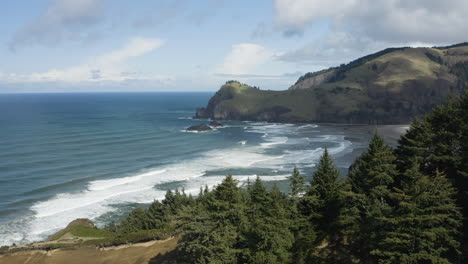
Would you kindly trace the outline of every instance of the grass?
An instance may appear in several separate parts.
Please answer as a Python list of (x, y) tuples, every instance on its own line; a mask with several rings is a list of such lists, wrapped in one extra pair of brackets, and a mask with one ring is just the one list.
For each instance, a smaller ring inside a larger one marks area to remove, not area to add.
[(329, 87), (315, 90), (307, 89), (287, 91), (268, 91), (256, 89), (245, 85), (241, 85), (235, 86), (229, 83), (220, 90), (221, 93), (230, 93), (231, 96), (221, 95), (226, 98), (230, 98), (219, 103), (219, 107), (225, 110), (237, 112), (243, 116), (255, 116), (274, 107), (281, 106), (289, 109), (289, 112), (280, 114), (280, 118), (291, 122), (304, 122), (317, 120), (319, 112), (326, 112), (326, 114), (332, 115), (338, 112), (343, 113), (350, 113), (358, 110), (358, 104), (365, 101), (365, 99), (360, 89)]
[(123, 244), (144, 242), (154, 240), (162, 240), (171, 236), (170, 230), (162, 230), (158, 229), (150, 230), (144, 230), (123, 235), (118, 235), (112, 232), (97, 228), (77, 225), (75, 226), (68, 227), (49, 237), (48, 241), (59, 241), (69, 234), (73, 235), (76, 241), (73, 243), (66, 243), (70, 245), (107, 246), (114, 246)]
[[(128, 244), (138, 243), (156, 240), (165, 240), (172, 237), (172, 229), (162, 229), (144, 230), (119, 236), (112, 232), (100, 229), (80, 226), (74, 226), (65, 229), (55, 234), (48, 240), (49, 242), (34, 243), (29, 245), (15, 248), (11, 248), (7, 246), (0, 247), (0, 254), (26, 251), (31, 250), (75, 249), (82, 247), (106, 247), (123, 245)], [(78, 238), (93, 238), (91, 239), (78, 239), (72, 242), (59, 242), (59, 239), (69, 232)]]
[(49, 237), (48, 241), (58, 240), (68, 233), (78, 238), (107, 238), (112, 237), (115, 235), (113, 233), (105, 230), (92, 227), (89, 227), (80, 225), (76, 225), (74, 226), (68, 227), (54, 234)]
[[(220, 89), (215, 106), (211, 108), (214, 118), (225, 119), (257, 120), (287, 122), (333, 122), (385, 124), (406, 123), (414, 116), (424, 113), (424, 107), (439, 104), (444, 97), (447, 90), (457, 86), (457, 78), (451, 74), (450, 69), (457, 60), (467, 61), (468, 49), (464, 46), (449, 51), (426, 48), (412, 48), (390, 49), (359, 59), (346, 65), (335, 68), (337, 76), (331, 78), (330, 82), (305, 89), (292, 89), (285, 91), (274, 91), (260, 90), (238, 82), (229, 81)], [(328, 71), (322, 73), (308, 74), (308, 78), (314, 78)], [(308, 79), (303, 76), (302, 80)]]
[(9, 251), (10, 247), (8, 246), (1, 246), (0, 249), (0, 253), (4, 253)]
[[(366, 90), (368, 87), (393, 85), (401, 85), (407, 81), (424, 78), (434, 80), (438, 78), (438, 73), (445, 70), (442, 66), (429, 58), (426, 54), (429, 52), (439, 57), (443, 57), (442, 51), (436, 49), (418, 48), (408, 48), (404, 49), (395, 49), (390, 52), (381, 52), (381, 56), (370, 55), (368, 59), (363, 59), (361, 63), (351, 63), (345, 66), (337, 68), (338, 71), (345, 69), (343, 78), (339, 78), (339, 80), (320, 85), (314, 88), (329, 90), (338, 87), (348, 87), (357, 89)], [(309, 74), (309, 76), (316, 76), (321, 74)]]
[(145, 242), (155, 240), (164, 240), (172, 236), (171, 234), (164, 230), (155, 229), (151, 230), (144, 230), (123, 235), (124, 236), (116, 236), (108, 237), (100, 239), (92, 240), (83, 241), (82, 245), (104, 247), (121, 245), (124, 244)]
[(58, 250), (46, 255), (42, 252), (30, 251), (19, 251), (14, 254), (3, 254), (0, 258), (0, 263), (18, 264), (27, 263), (34, 263), (38, 264), (45, 263), (65, 263), (70, 264), (93, 263), (111, 263), (115, 264), (134, 263), (162, 263), (163, 260), (173, 263), (175, 258), (174, 254), (170, 254), (177, 246), (178, 238), (169, 239), (150, 244), (133, 246), (131, 245), (117, 248), (113, 248), (109, 250), (97, 248), (94, 246), (75, 247), (70, 250), (65, 250), (69, 248), (63, 248), (64, 250)]

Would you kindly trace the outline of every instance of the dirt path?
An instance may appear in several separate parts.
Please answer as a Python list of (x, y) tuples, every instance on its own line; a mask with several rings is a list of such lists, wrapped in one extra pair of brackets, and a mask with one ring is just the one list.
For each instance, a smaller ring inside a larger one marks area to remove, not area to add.
[(49, 251), (39, 250), (35, 250), (25, 251), (8, 254), (0, 255), (0, 264), (7, 264), (80, 264), (87, 263), (108, 264), (153, 263), (156, 256), (165, 254), (175, 249), (177, 244), (178, 238), (170, 238), (165, 240), (152, 241), (143, 243), (132, 244), (113, 247), (102, 248), (90, 247), (83, 247), (75, 249), (58, 249)]

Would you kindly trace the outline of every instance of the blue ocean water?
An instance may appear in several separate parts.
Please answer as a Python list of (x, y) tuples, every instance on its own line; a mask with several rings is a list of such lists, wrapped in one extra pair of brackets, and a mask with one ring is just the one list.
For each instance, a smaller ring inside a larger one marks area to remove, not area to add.
[(366, 144), (369, 135), (313, 124), (279, 124), (252, 122), (225, 122), (225, 126), (209, 132), (193, 133), (184, 130), (189, 126), (209, 121), (191, 119), (196, 107), (205, 106), (212, 93), (92, 93), (88, 94), (10, 94), (0, 95), (0, 245), (37, 241), (64, 227), (75, 218), (90, 218), (100, 226), (123, 215), (133, 208), (163, 197), (166, 189), (183, 188), (188, 192), (196, 194), (201, 186), (207, 185), (211, 187), (219, 183), (226, 174), (231, 173), (242, 184), (258, 175), (266, 181), (278, 183), (284, 189), (287, 185), (286, 177), (290, 175), (293, 168), (298, 167), (305, 175), (310, 175), (324, 147), (328, 147), (340, 169), (344, 172)]

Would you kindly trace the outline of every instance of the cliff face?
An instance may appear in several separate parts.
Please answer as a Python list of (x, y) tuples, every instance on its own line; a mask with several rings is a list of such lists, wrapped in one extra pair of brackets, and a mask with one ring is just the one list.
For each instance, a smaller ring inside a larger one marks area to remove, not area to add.
[(235, 81), (231, 81), (223, 85), (219, 91), (210, 99), (206, 108), (198, 108), (195, 117), (198, 118), (211, 118), (217, 120), (244, 120), (267, 121), (279, 121), (281, 115), (290, 111), (290, 109), (282, 103), (274, 103), (271, 97), (278, 97), (278, 94), (272, 91), (263, 91)]
[(264, 91), (233, 81), (227, 82), (210, 100), (206, 108), (197, 109), (196, 117), (203, 118), (242, 120), (254, 120), (276, 122), (325, 122), (375, 124), (389, 124), (408, 123), (414, 117), (429, 112), (434, 106), (445, 102), (449, 94), (457, 95), (462, 92), (468, 82), (468, 44), (465, 43), (449, 47), (433, 48), (400, 48), (388, 49), (363, 57), (348, 64), (314, 73), (309, 73), (303, 76), (286, 91)]

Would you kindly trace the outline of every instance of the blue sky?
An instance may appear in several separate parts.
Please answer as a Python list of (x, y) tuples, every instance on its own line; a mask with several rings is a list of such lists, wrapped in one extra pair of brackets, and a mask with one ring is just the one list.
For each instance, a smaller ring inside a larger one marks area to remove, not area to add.
[(433, 0), (415, 0), (411, 1), (395, 0), (258, 0), (254, 1), (200, 0), (140, 0), (136, 1), (112, 0), (42, 0), (34, 1), (19, 0), (2, 2), (0, 10), (0, 93), (35, 92), (94, 92), (117, 91), (215, 91), (227, 80), (234, 79), (266, 89), (287, 89), (301, 74), (337, 65), (390, 46), (426, 46), (450, 44), (467, 41), (468, 1), (462, 0), (437, 1)]

